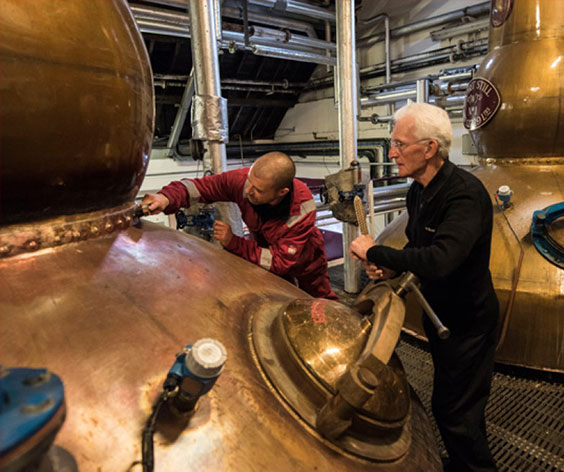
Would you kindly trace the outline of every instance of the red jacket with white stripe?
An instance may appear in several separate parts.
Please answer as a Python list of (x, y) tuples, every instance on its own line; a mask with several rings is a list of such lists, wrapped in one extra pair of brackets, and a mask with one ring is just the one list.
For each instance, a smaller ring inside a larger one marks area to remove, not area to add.
[[(303, 182), (294, 178), (292, 197), (288, 219), (271, 219), (263, 223), (260, 217), (243, 193), (249, 169), (243, 168), (215, 175), (194, 179), (184, 179), (172, 182), (159, 191), (171, 201), (164, 213), (175, 213), (180, 207), (189, 208), (191, 203), (211, 203), (219, 201), (235, 202), (239, 207), (244, 221), (253, 237), (253, 241), (235, 235), (226, 249), (239, 256), (291, 281), (295, 278), (302, 289), (314, 296), (332, 299), (337, 299), (329, 285), (327, 263), (322, 235), (315, 225), (316, 207), (311, 192)], [(257, 241), (266, 241), (268, 247), (260, 247)]]

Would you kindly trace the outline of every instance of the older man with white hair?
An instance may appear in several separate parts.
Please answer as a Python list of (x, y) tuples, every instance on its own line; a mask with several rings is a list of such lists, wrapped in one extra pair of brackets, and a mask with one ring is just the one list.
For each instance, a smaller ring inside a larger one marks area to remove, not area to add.
[(362, 236), (351, 242), (350, 253), (363, 261), (368, 275), (373, 280), (387, 279), (405, 271), (413, 272), (422, 282), (422, 292), (443, 323), (451, 330), (449, 339), (440, 339), (427, 317), (423, 323), (429, 342), (435, 369), (432, 408), (450, 459), (444, 470), (453, 471), (495, 471), (496, 467), (487, 443), (484, 412), (491, 386), (499, 308), (489, 269), (493, 215), (491, 198), (481, 182), (471, 174), (450, 162), (448, 158), (452, 137), (452, 129), (447, 113), (440, 108), (427, 104), (410, 104), (396, 111), (389, 156), (397, 163), (399, 176), (414, 178), (407, 195), (408, 222), (406, 229), (408, 244), (400, 250), (376, 244), (369, 236)]

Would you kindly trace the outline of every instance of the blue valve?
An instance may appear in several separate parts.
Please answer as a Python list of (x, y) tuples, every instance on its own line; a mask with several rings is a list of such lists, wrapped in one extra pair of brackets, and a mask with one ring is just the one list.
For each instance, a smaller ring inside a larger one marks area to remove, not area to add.
[(190, 414), (195, 408), (199, 398), (211, 390), (222, 371), (227, 357), (226, 349), (219, 341), (209, 338), (202, 338), (192, 345), (187, 345), (183, 351), (179, 354), (168, 373), (163, 387), (165, 391), (172, 391), (178, 388), (177, 394), (169, 399), (169, 406), (175, 414), (182, 416)]

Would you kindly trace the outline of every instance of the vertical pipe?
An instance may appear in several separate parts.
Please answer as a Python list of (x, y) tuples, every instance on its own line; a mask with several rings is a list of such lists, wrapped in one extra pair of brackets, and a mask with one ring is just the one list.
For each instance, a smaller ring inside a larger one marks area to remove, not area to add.
[(386, 84), (389, 84), (391, 81), (391, 63), (390, 40), (390, 28), (389, 17), (386, 13), (384, 16), (385, 34), (385, 76)]
[[(208, 139), (208, 147), (211, 160), (207, 164), (215, 174), (223, 172), (226, 168), (226, 155), (225, 142), (227, 138), (221, 128), (227, 129), (226, 116), (222, 117), (221, 109), (224, 102), (221, 96), (218, 56), (217, 52), (215, 11), (217, 10), (215, 4), (218, 0), (205, 1), (195, 0), (189, 0), (189, 8), (192, 57), (196, 81), (196, 98), (205, 110), (202, 114), (205, 129), (200, 132)], [(203, 166), (206, 167), (206, 159)]]
[[(354, 0), (341, 0), (336, 3), (337, 43), (337, 72), (339, 79), (339, 136), (340, 162), (343, 169), (349, 168), (352, 162), (357, 156), (357, 123), (358, 97), (356, 79), (356, 53), (354, 15)], [(358, 236), (357, 226), (343, 222), (343, 235), (345, 292), (358, 293), (360, 285), (360, 263), (349, 256), (349, 247), (352, 240)]]
[[(375, 226), (374, 203), (374, 192), (373, 181), (370, 177), (368, 184), (367, 189), (366, 195), (367, 193), (368, 212), (369, 218), (369, 234), (375, 239)], [(383, 166), (378, 166), (381, 167)]]
[(428, 79), (418, 79), (416, 82), (416, 103), (427, 103), (429, 100), (429, 83)]

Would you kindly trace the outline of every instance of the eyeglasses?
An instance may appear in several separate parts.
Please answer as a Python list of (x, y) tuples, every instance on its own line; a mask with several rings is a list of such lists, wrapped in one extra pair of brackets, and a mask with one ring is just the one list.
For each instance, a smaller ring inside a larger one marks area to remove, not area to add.
[(421, 143), (419, 142), (425, 141), (429, 141), (429, 138), (425, 138), (416, 141), (412, 143), (405, 143), (401, 141), (397, 140), (392, 140), (390, 141), (390, 145), (391, 147), (395, 147), (400, 153), (406, 148), (414, 144)]

